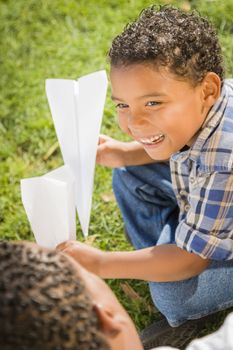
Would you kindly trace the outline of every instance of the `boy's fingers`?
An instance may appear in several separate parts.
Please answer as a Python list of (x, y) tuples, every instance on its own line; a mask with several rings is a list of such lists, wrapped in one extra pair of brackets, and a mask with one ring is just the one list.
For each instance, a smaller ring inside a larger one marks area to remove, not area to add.
[(65, 241), (57, 245), (55, 249), (59, 251), (62, 251), (66, 249), (72, 245), (73, 245), (74, 242), (72, 241)]
[(57, 245), (55, 249), (58, 251), (62, 251), (63, 250), (65, 246), (65, 242), (62, 243), (58, 244), (60, 245)]
[(99, 140), (98, 144), (101, 145), (101, 144), (106, 142), (106, 141), (110, 139), (109, 137), (103, 134), (100, 134), (99, 136)]
[(105, 146), (104, 144), (100, 144), (97, 149), (96, 158), (96, 162), (99, 163), (101, 162), (102, 156), (102, 152)]
[(104, 148), (106, 146), (103, 144), (99, 144), (98, 148), (97, 149), (97, 155), (99, 155)]

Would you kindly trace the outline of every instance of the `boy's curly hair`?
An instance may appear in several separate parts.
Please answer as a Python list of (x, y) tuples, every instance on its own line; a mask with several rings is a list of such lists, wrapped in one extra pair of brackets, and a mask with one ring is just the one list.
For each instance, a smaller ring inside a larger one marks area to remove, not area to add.
[(97, 317), (84, 285), (71, 263), (65, 256), (54, 251), (47, 251), (36, 246), (32, 246), (24, 242), (18, 243), (0, 242), (0, 349), (9, 350), (93, 350), (110, 350), (100, 331)]
[(193, 12), (188, 13), (176, 8), (169, 6), (162, 6), (158, 8), (152, 6), (143, 10), (137, 20), (125, 27), (124, 31), (113, 40), (109, 55), (111, 65), (118, 67), (122, 65), (125, 66), (137, 63), (151, 63), (157, 67), (162, 66), (167, 66), (171, 72), (183, 78), (191, 80), (195, 83), (201, 82), (207, 72), (214, 72), (223, 80), (224, 71), (221, 50), (216, 33), (212, 25), (208, 21), (197, 13)]

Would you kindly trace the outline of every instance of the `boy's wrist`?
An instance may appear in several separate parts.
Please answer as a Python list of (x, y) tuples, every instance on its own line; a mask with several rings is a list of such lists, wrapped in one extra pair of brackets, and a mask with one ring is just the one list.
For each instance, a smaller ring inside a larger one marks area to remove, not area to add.
[(123, 152), (122, 151), (123, 157), (122, 155), (124, 166), (134, 166), (141, 165), (154, 162), (156, 160), (151, 159), (144, 149), (142, 145), (135, 141), (130, 142), (124, 143)]
[(117, 267), (117, 257), (119, 252), (111, 252), (101, 251), (101, 253), (99, 257), (98, 266), (98, 274), (101, 278), (105, 279), (110, 278), (118, 278)]
[(107, 252), (103, 251), (100, 251), (100, 254), (98, 262), (98, 271), (97, 273), (99, 277), (103, 278), (107, 278), (106, 275), (106, 269), (108, 262), (108, 256)]

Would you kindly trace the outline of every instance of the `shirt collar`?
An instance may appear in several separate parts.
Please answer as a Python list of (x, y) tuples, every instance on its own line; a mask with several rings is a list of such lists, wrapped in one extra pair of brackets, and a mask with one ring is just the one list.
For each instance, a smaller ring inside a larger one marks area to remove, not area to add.
[(224, 114), (225, 108), (227, 104), (228, 96), (227, 90), (225, 84), (226, 83), (224, 83), (221, 90), (221, 94), (217, 101), (216, 102), (212, 107), (208, 113), (206, 118), (199, 131), (199, 133), (196, 139), (191, 147), (190, 146), (189, 157), (190, 159), (195, 160), (198, 156), (205, 142), (208, 138), (209, 136), (215, 128), (220, 122)]

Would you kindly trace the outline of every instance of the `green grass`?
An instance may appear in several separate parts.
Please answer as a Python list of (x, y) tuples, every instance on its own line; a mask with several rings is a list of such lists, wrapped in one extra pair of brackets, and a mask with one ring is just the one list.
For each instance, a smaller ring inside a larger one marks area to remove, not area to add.
[[(33, 236), (27, 221), (21, 202), (19, 184), (21, 178), (41, 175), (61, 165), (62, 160), (59, 148), (56, 148), (56, 137), (45, 94), (44, 84), (46, 78), (66, 78), (73, 79), (99, 69), (108, 69), (106, 54), (111, 43), (112, 38), (122, 30), (126, 23), (135, 18), (142, 8), (153, 3), (146, 0), (102, 0), (98, 1), (94, 0), (56, 0), (52, 1), (38, 0), (0, 0), (0, 34), (1, 38), (0, 75), (0, 184), (0, 238), (11, 240), (26, 239), (33, 240)], [(93, 236), (94, 245), (107, 250), (120, 250), (131, 249), (124, 237), (122, 220), (115, 202), (107, 202), (102, 199), (103, 194), (111, 192), (111, 170), (97, 166), (96, 172), (92, 214), (90, 226), (90, 236)], [(232, 61), (233, 51), (233, 0), (193, 0), (191, 1), (167, 1), (186, 9), (194, 8), (210, 18), (218, 28), (226, 63), (227, 76), (233, 75), (233, 65)], [(134, 320), (140, 330), (159, 314), (151, 303), (146, 283), (135, 281), (127, 282), (139, 294), (133, 296), (123, 288), (125, 281), (109, 281), (109, 283)], [(102, 132), (117, 138), (123, 138), (116, 124), (113, 107), (108, 95), (105, 110)], [(79, 225), (77, 225), (78, 238), (82, 239)], [(55, 151), (50, 154), (54, 146)]]

